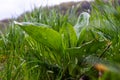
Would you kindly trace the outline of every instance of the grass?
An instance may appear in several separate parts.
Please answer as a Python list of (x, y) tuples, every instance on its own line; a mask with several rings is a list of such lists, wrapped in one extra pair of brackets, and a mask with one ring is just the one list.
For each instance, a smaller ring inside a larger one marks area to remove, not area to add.
[[(106, 5), (105, 3), (99, 2), (99, 0), (96, 0), (96, 4), (92, 5), (93, 10), (90, 14), (90, 17), (91, 18), (84, 16), (89, 14), (84, 13), (79, 16), (75, 15), (74, 10), (73, 8), (73, 13), (69, 14), (69, 10), (65, 15), (60, 14), (56, 9), (48, 10), (41, 9), (37, 9), (33, 12), (29, 14), (24, 15), (22, 22), (18, 22), (12, 23), (11, 22), (10, 27), (6, 33), (0, 35), (0, 79), (5, 80), (78, 80), (81, 78), (88, 78), (88, 76), (90, 80), (119, 80), (120, 70), (119, 57), (120, 59), (120, 36), (119, 29), (120, 31), (119, 25), (120, 27), (119, 21), (120, 17), (118, 14), (120, 13), (119, 6), (113, 7), (110, 3)], [(102, 74), (101, 78), (100, 76), (100, 71)], [(88, 22), (88, 25), (85, 24)], [(89, 18), (89, 23), (88, 21)]]

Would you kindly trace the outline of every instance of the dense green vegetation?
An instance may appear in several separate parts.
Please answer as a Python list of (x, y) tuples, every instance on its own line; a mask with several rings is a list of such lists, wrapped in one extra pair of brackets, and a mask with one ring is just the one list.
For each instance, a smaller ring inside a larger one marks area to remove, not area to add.
[(80, 78), (88, 78), (91, 80), (119, 80), (120, 78), (120, 26), (119, 22), (120, 18), (120, 6), (116, 4), (116, 6), (113, 6), (111, 2), (106, 4), (97, 0), (92, 6), (92, 10), (90, 14), (89, 14), (85, 12), (81, 13), (79, 17), (76, 15), (75, 10), (77, 9), (73, 9), (64, 15), (60, 14), (56, 9), (49, 10), (45, 10), (41, 8), (37, 9), (33, 12), (29, 14), (24, 15), (24, 18), (22, 22), (16, 22), (16, 21), (10, 24), (10, 27), (6, 33), (4, 34), (1, 33), (0, 38), (0, 79), (5, 80), (83, 80)]

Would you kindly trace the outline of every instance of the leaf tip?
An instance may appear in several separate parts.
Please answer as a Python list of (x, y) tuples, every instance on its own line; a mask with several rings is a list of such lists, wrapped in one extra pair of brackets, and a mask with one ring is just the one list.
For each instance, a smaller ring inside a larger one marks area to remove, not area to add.
[(22, 25), (22, 24), (16, 21), (12, 22), (17, 25)]

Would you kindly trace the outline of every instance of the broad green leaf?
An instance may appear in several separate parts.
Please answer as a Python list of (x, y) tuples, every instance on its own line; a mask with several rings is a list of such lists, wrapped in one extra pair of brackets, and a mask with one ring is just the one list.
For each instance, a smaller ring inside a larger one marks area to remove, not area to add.
[(36, 25), (32, 23), (22, 22), (23, 23), (15, 22), (15, 24), (19, 25), (25, 32), (35, 40), (40, 43), (41, 43), (46, 46), (53, 50), (57, 51), (61, 51), (63, 49), (61, 35), (56, 31), (52, 29), (45, 25)]
[(79, 46), (86, 42), (88, 42), (92, 40), (97, 40), (102, 39), (103, 41), (103, 37), (96, 32), (98, 31), (95, 31), (94, 27), (88, 26), (90, 27), (83, 27), (81, 30), (79, 38), (77, 44), (77, 46)]
[(62, 36), (64, 44), (67, 48), (70, 47), (75, 47), (77, 43), (77, 37), (73, 27), (71, 24), (67, 23), (68, 24), (64, 24), (61, 29), (60, 32)]
[(77, 44), (78, 46), (82, 44), (82, 43), (85, 39), (87, 34), (87, 27), (83, 27), (81, 30)]
[[(78, 47), (67, 48), (66, 51), (70, 53), (71, 56), (74, 56), (79, 57), (85, 55), (92, 55), (90, 54), (96, 53), (100, 50), (104, 49), (106, 47), (107, 41), (103, 41), (94, 40), (87, 42)], [(101, 52), (102, 52), (102, 51), (101, 50)]]
[(74, 57), (72, 56), (80, 58), (85, 55), (86, 51), (86, 47), (87, 47), (92, 44), (93, 44), (93, 41), (89, 41), (91, 42), (88, 42), (78, 47), (67, 48), (66, 51), (67, 52), (69, 52), (70, 56), (71, 56)]

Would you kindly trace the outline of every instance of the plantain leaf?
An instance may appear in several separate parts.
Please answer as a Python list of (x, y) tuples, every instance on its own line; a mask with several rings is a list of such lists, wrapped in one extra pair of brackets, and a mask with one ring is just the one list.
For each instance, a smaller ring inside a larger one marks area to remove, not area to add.
[(67, 48), (70, 47), (75, 47), (77, 43), (77, 37), (73, 27), (71, 24), (67, 23), (68, 24), (64, 24), (61, 29), (60, 32), (62, 36), (64, 43)]
[(87, 33), (87, 27), (83, 27), (81, 30), (77, 44), (77, 46), (80, 46), (82, 44), (86, 37)]
[[(80, 57), (84, 55), (89, 55), (97, 53), (98, 54), (97, 52), (101, 52), (98, 50), (101, 50), (105, 48), (107, 43), (109, 42), (105, 41), (100, 41), (96, 40), (92, 40), (90, 41), (85, 43), (78, 47), (67, 48), (66, 51), (70, 53), (71, 56)], [(103, 45), (104, 45), (104, 46), (103, 47)], [(89, 52), (89, 53), (88, 54), (88, 52)]]
[(39, 26), (37, 23), (37, 25), (33, 23), (25, 22), (20, 22), (22, 23), (16, 22), (14, 23), (18, 25), (26, 32), (26, 33), (39, 43), (41, 43), (46, 46), (53, 50), (58, 51), (59, 51), (63, 50), (62, 41), (61, 35), (56, 31), (50, 28), (49, 27), (49, 26), (43, 24), (39, 24)]

